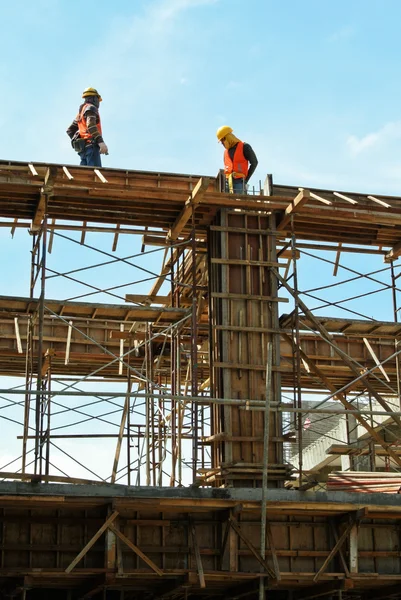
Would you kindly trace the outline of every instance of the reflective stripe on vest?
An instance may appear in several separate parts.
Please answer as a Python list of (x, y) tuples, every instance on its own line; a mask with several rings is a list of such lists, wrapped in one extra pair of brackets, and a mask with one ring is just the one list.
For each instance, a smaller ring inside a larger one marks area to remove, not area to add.
[[(93, 108), (94, 106), (93, 104), (87, 103), (82, 106), (81, 110), (77, 115), (76, 119), (78, 126), (80, 137), (83, 139), (88, 140), (92, 138), (91, 134), (88, 131), (86, 123), (86, 117), (84, 114), (87, 107), (89, 106)], [(102, 129), (101, 125), (100, 116), (98, 111), (96, 115), (97, 127), (98, 130), (101, 136), (102, 134)]]
[(224, 155), (224, 163), (226, 178), (232, 173), (234, 178), (246, 177), (248, 173), (249, 164), (243, 153), (244, 143), (242, 142), (238, 142), (235, 149), (233, 160), (231, 160), (228, 150), (226, 148)]

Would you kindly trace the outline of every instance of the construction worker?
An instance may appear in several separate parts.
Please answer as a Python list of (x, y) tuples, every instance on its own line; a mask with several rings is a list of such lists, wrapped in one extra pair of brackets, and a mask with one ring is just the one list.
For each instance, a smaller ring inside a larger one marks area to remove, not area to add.
[(233, 133), (233, 129), (228, 126), (222, 126), (217, 131), (217, 141), (222, 143), (225, 149), (224, 156), (224, 167), (226, 179), (226, 191), (232, 193), (247, 194), (247, 184), (258, 164), (258, 161), (254, 151), (250, 145), (239, 140)]
[(76, 117), (68, 128), (67, 133), (70, 137), (72, 146), (79, 155), (81, 159), (80, 165), (89, 166), (102, 167), (100, 154), (108, 155), (108, 149), (103, 140), (101, 122), (99, 112), (99, 105), (102, 99), (99, 93), (95, 88), (89, 87), (84, 90), (82, 97), (84, 101), (80, 106)]

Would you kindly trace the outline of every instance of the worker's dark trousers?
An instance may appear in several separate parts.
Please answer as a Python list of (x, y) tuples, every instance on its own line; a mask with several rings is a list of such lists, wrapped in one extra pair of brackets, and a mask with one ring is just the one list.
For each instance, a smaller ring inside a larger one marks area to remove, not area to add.
[(99, 148), (98, 144), (89, 143), (82, 152), (78, 152), (81, 159), (80, 166), (91, 166), (100, 167), (102, 166)]

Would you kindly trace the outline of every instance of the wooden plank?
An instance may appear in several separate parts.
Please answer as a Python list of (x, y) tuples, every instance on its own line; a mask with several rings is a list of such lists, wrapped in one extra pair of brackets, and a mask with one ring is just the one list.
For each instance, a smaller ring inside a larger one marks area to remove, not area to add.
[(332, 560), (344, 543), (350, 532), (355, 523), (355, 519), (351, 519), (353, 520), (348, 525), (343, 532), (330, 552), (328, 556), (319, 570), (313, 578), (313, 581), (316, 582), (320, 579), (330, 562)]
[(57, 167), (52, 166), (48, 168), (45, 176), (44, 185), (41, 190), (41, 192), (33, 220), (31, 226), (31, 231), (38, 231), (46, 211), (46, 204), (48, 200), (49, 196), (52, 192), (55, 179), (57, 175)]
[(387, 374), (380, 362), (368, 340), (364, 337), (363, 340), (370, 353), (379, 369), (380, 370), (387, 381), (390, 382), (390, 379)]
[(108, 183), (108, 180), (106, 178), (99, 169), (94, 169), (94, 172), (98, 178), (99, 178), (102, 183)]
[(115, 510), (108, 518), (105, 522), (91, 539), (65, 570), (65, 573), (70, 573), (78, 563), (86, 554), (90, 549), (106, 530), (108, 528), (112, 525), (113, 521), (119, 516), (119, 512)]
[(31, 230), (32, 232), (39, 231), (42, 220), (46, 210), (46, 207), (47, 195), (42, 193), (43, 194), (40, 194), (39, 200), (35, 213), (34, 218), (31, 224)]
[[(349, 578), (350, 574), (346, 560), (344, 556), (344, 554), (341, 548), (340, 548), (338, 552), (339, 552), (340, 559), (343, 566), (346, 577)], [(335, 543), (337, 543), (339, 538), (333, 519), (329, 518), (330, 529), (334, 538)]]
[(277, 231), (281, 231), (285, 229), (290, 222), (293, 215), (297, 213), (308, 201), (310, 198), (310, 194), (309, 190), (301, 189), (297, 195), (291, 203), (287, 207), (282, 218), (276, 227)]
[(200, 179), (186, 202), (184, 207), (171, 228), (168, 233), (166, 239), (174, 241), (178, 238), (187, 222), (189, 221), (196, 206), (202, 199), (205, 192), (209, 186), (210, 180), (206, 177)]
[(279, 581), (281, 580), (281, 575), (277, 556), (277, 552), (275, 546), (273, 537), (270, 524), (268, 520), (266, 523), (266, 531), (272, 557), (275, 575), (276, 580)]
[(199, 580), (200, 588), (206, 588), (206, 584), (205, 579), (203, 566), (199, 547), (197, 539), (195, 527), (194, 523), (190, 519), (190, 532), (192, 540), (192, 544), (195, 556)]
[(268, 574), (271, 578), (275, 579), (275, 574), (270, 568), (265, 560), (261, 557), (259, 553), (248, 538), (242, 531), (238, 525), (236, 519), (230, 516), (229, 521), (230, 525), (245, 544), (257, 560)]
[(124, 543), (136, 554), (156, 573), (160, 576), (163, 576), (163, 571), (148, 557), (134, 544), (121, 532), (113, 525), (109, 524), (108, 526), (123, 543)]

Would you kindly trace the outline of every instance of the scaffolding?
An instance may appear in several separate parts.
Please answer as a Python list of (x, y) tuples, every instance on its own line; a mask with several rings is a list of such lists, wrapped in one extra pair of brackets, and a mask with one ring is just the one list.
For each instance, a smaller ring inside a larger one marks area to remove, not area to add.
[[(244, 543), (262, 568), (257, 593), (264, 598), (266, 581), (281, 581), (274, 537), (265, 513), (269, 495), (274, 488), (287, 492), (331, 490), (397, 492), (401, 454), (399, 446), (401, 423), (400, 390), (399, 256), (401, 252), (401, 198), (274, 185), (271, 175), (254, 194), (238, 198), (222, 192), (222, 177), (208, 177), (19, 163), (0, 162), (0, 225), (14, 234), (28, 227), (32, 237), (29, 296), (0, 296), (1, 327), (0, 374), (13, 382), (0, 390), (4, 402), (0, 414), (16, 430), (20, 450), (0, 466), (1, 479), (37, 482), (182, 488), (261, 488), (260, 554), (253, 543)], [(222, 538), (220, 568), (236, 565), (224, 554), (242, 534), (235, 507), (230, 508)], [(200, 586), (204, 588), (196, 542), (196, 530), (190, 518), (188, 532), (194, 549)], [(357, 517), (335, 537), (355, 543)], [(320, 579), (328, 565), (327, 556), (321, 563), (315, 562), (314, 583)]]

